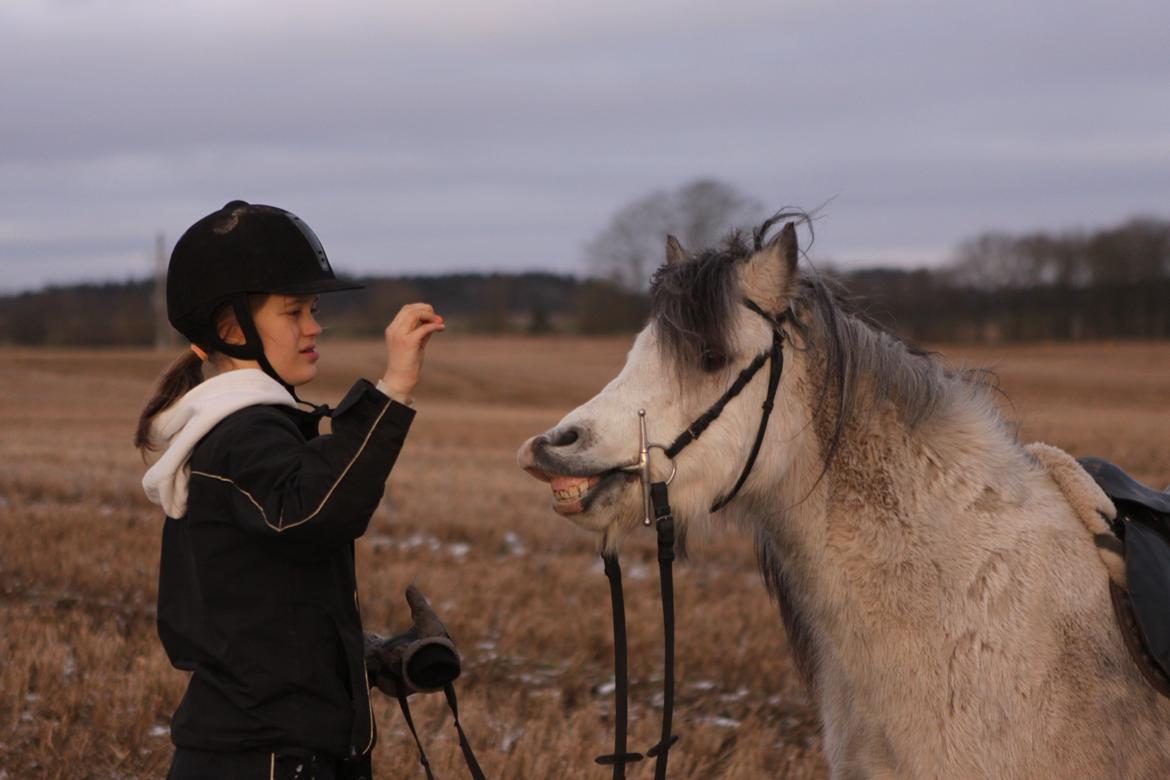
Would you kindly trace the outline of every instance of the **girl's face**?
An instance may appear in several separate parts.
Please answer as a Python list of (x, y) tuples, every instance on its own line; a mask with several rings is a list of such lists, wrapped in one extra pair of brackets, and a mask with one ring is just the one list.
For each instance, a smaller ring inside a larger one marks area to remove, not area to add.
[(316, 349), (317, 338), (323, 330), (315, 317), (319, 295), (289, 295), (271, 294), (264, 297), (259, 306), (252, 309), (252, 316), (264, 347), (265, 355), (277, 373), (290, 385), (297, 386), (307, 383), (316, 376), (319, 356)]

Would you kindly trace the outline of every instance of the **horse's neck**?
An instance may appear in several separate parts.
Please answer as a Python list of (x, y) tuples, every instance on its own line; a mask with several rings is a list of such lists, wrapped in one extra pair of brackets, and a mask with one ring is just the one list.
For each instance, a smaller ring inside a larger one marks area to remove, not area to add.
[[(785, 572), (787, 621), (801, 623), (822, 658), (827, 652), (843, 666), (873, 661), (867, 654), (881, 642), (932, 641), (929, 636), (906, 636), (905, 610), (920, 610), (922, 604), (949, 590), (946, 550), (949, 546), (981, 542), (976, 536), (994, 534), (993, 524), (1011, 522), (1012, 511), (995, 512), (994, 505), (1017, 506), (1027, 497), (1033, 473), (1026, 456), (1006, 431), (993, 411), (969, 400), (948, 401), (912, 433), (889, 410), (874, 408), (852, 417), (845, 427), (838, 450), (823, 478), (818, 457), (796, 465), (787, 485), (806, 495), (799, 482), (812, 491), (773, 526), (763, 522), (760, 530)], [(981, 517), (978, 527), (965, 525), (962, 518), (974, 511)], [(792, 496), (776, 497), (790, 507)]]

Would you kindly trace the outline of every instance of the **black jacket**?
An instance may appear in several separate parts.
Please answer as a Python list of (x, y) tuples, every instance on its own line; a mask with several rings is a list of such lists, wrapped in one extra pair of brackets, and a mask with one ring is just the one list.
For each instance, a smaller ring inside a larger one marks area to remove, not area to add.
[(355, 581), (353, 541), (363, 534), (383, 494), (385, 484), (415, 413), (362, 380), (356, 383), (332, 414), (332, 434), (317, 436), (317, 415), (288, 407), (260, 405), (247, 407), (226, 417), (197, 444), (191, 456), (187, 514), (182, 518), (166, 518), (162, 545), (158, 614), (159, 635), (174, 666), (193, 672), (186, 693), (172, 720), (172, 740), (177, 746), (217, 751), (305, 748), (342, 757), (362, 756), (373, 748), (375, 733), (363, 652), (363, 636)]

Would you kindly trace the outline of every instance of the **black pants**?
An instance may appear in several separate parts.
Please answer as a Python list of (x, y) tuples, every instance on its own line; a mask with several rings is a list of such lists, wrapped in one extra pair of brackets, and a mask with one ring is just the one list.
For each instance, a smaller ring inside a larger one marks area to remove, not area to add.
[(329, 756), (301, 751), (251, 752), (216, 752), (177, 747), (166, 780), (372, 780), (372, 768), (368, 757), (354, 762), (342, 761)]

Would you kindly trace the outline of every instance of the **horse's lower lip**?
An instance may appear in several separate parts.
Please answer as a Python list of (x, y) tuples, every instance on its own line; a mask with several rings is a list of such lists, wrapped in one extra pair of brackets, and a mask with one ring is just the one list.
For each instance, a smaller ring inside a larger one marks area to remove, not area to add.
[(584, 511), (584, 506), (582, 501), (579, 499), (571, 502), (553, 501), (553, 508), (555, 512), (563, 516), (568, 516), (578, 514)]

